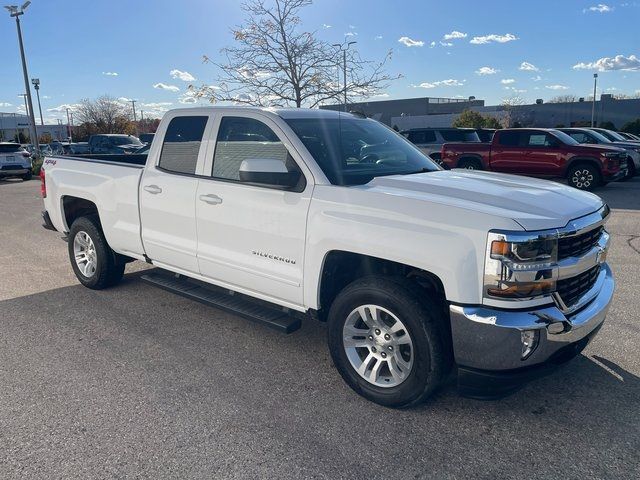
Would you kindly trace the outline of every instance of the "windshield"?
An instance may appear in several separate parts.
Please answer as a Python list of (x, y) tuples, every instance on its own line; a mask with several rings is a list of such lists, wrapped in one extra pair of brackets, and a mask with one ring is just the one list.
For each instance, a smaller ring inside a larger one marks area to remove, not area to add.
[(439, 170), (438, 166), (403, 137), (375, 120), (346, 116), (337, 118), (323, 119), (315, 118), (284, 119), (301, 140), (332, 184), (341, 185), (356, 185), (368, 183), (372, 179), (378, 176), (396, 175)]
[(563, 132), (554, 129), (553, 134), (565, 144), (568, 145), (579, 145), (580, 143), (576, 140), (567, 134)]
[(111, 143), (114, 145), (127, 145), (129, 144), (142, 145), (142, 143), (137, 137), (131, 136), (116, 136), (111, 138)]
[[(628, 139), (626, 139), (621, 135), (616, 132), (612, 131), (607, 131), (606, 134), (614, 141), (625, 141)], [(603, 131), (599, 131), (599, 133), (605, 134)]]
[(611, 143), (611, 140), (606, 137), (601, 133), (597, 131), (592, 130), (588, 132), (588, 135), (592, 136), (592, 137), (597, 139), (599, 143)]
[(17, 153), (22, 151), (23, 150), (21, 146), (22, 145), (14, 144), (0, 144), (0, 153)]

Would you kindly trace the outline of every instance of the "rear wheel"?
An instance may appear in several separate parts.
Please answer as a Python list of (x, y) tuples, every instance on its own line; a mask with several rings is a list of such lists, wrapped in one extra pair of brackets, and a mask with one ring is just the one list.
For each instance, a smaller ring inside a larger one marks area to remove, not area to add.
[(71, 226), (68, 243), (68, 251), (72, 267), (79, 281), (85, 286), (92, 289), (102, 289), (115, 285), (121, 280), (124, 273), (125, 263), (109, 246), (101, 229), (99, 219), (95, 216), (77, 218)]
[(636, 175), (636, 170), (635, 165), (632, 158), (628, 157), (627, 160), (627, 173), (623, 179), (622, 180), (622, 181), (626, 181), (632, 178)]
[(591, 164), (581, 164), (570, 167), (567, 178), (569, 185), (581, 190), (591, 191), (602, 184), (602, 177), (598, 168)]
[(472, 170), (482, 170), (482, 165), (480, 161), (474, 158), (462, 158), (458, 163), (458, 168), (460, 168)]
[(28, 181), (32, 179), (32, 173), (31, 171), (26, 174), (22, 176), (22, 178), (24, 181)]
[(440, 386), (451, 366), (450, 341), (441, 306), (407, 279), (378, 276), (371, 276), (355, 281), (344, 289), (334, 301), (329, 313), (329, 348), (336, 367), (347, 384), (360, 395), (381, 405), (398, 408), (413, 406), (425, 400)]

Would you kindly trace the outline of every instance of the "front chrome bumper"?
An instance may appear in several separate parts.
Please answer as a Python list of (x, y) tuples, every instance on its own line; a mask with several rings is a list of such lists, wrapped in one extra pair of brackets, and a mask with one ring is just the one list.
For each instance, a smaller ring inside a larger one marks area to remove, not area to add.
[[(604, 322), (614, 292), (614, 281), (610, 268), (604, 262), (597, 281), (593, 288), (597, 293), (591, 301), (573, 314), (564, 314), (556, 305), (523, 310), (506, 310), (480, 306), (450, 306), (450, 315), (454, 355), (457, 364), (462, 367), (486, 371), (507, 372), (545, 364), (550, 362), (561, 363), (564, 352), (570, 351), (572, 346), (586, 339)], [(524, 330), (539, 330), (539, 341), (536, 348), (525, 360), (521, 360), (522, 348), (521, 332)]]

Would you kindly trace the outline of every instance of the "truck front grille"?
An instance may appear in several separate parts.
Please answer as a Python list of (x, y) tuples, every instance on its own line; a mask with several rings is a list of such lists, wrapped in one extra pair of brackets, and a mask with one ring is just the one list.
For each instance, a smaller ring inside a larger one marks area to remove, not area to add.
[(581, 234), (560, 238), (558, 244), (558, 259), (561, 260), (570, 257), (580, 256), (586, 253), (598, 243), (604, 227), (600, 226), (596, 228)]
[(557, 292), (564, 303), (568, 307), (572, 306), (586, 293), (592, 288), (596, 281), (600, 272), (600, 265), (596, 265), (590, 269), (572, 278), (560, 280), (557, 283)]

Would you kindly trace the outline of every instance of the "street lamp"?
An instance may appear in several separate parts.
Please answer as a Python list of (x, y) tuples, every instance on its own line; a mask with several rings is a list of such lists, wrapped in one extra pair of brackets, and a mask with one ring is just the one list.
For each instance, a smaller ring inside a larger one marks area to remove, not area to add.
[(28, 109), (30, 124), (30, 133), (32, 137), (32, 144), (34, 145), (35, 151), (38, 155), (40, 154), (39, 143), (35, 123), (35, 118), (33, 113), (33, 109), (26, 61), (19, 17), (24, 14), (24, 12), (31, 2), (27, 1), (20, 7), (13, 5), (3, 7), (10, 12), (10, 17), (14, 17), (16, 20), (16, 24), (20, 51), (22, 63), (26, 95), (27, 95)]
[(40, 99), (39, 94), (40, 82), (39, 78), (32, 78), (31, 81), (36, 91), (39, 110), (41, 122), (41, 125), (44, 126), (43, 118)]
[(339, 47), (340, 51), (342, 51), (343, 55), (343, 68), (344, 90), (344, 111), (347, 112), (347, 52), (350, 46), (357, 43), (356, 41), (346, 42), (348, 43), (338, 44), (334, 44), (331, 46)]
[(595, 127), (595, 111), (596, 97), (597, 81), (598, 75), (599, 74), (595, 73), (593, 74), (594, 80), (594, 88), (592, 105), (591, 126), (592, 128)]

